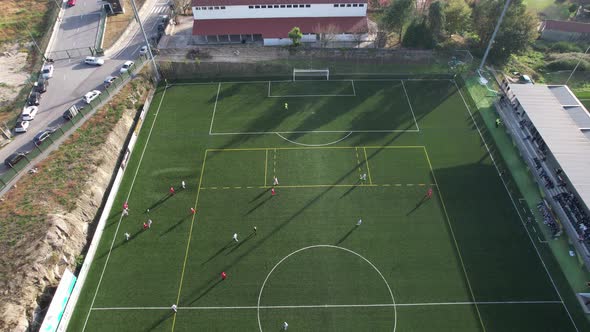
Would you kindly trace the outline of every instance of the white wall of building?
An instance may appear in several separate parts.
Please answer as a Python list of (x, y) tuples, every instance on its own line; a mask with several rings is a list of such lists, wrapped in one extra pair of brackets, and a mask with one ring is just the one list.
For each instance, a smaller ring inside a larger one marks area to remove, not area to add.
[[(264, 46), (280, 46), (291, 45), (292, 43), (291, 39), (287, 38), (264, 38)], [(339, 34), (334, 36), (334, 38), (330, 40), (334, 42), (337, 41), (345, 41), (349, 42), (361, 40), (365, 40), (369, 37), (367, 33), (360, 38), (352, 34)], [(317, 42), (317, 34), (309, 34), (303, 36), (301, 40), (303, 42)]]
[[(208, 6), (192, 7), (194, 20), (219, 19), (261, 18), (282, 18), (305, 17), (353, 17), (366, 16), (367, 4), (360, 3), (356, 4), (337, 4), (338, 8), (333, 4), (285, 5), (266, 5), (268, 8), (248, 8), (252, 6)], [(251, 5), (254, 7), (262, 7), (262, 5)], [(293, 5), (298, 7), (294, 9)], [(284, 6), (286, 7), (282, 8), (280, 6)], [(286, 6), (293, 6), (288, 8)], [(273, 7), (278, 6), (278, 8)]]

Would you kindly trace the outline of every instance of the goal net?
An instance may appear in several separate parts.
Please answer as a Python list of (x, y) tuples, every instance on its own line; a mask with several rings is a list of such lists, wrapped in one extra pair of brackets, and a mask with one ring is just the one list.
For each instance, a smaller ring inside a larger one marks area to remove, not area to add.
[(293, 69), (293, 81), (302, 80), (329, 80), (329, 69)]

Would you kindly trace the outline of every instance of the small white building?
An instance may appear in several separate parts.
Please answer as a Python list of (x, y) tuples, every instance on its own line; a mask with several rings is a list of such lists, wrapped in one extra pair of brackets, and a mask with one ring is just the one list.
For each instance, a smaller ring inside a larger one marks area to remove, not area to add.
[(288, 45), (292, 43), (287, 34), (294, 27), (299, 27), (304, 35), (301, 42), (315, 42), (319, 40), (342, 41), (356, 41), (363, 40), (367, 37), (368, 29), (366, 0), (193, 0), (192, 7), (194, 20), (192, 33), (194, 39), (211, 43), (238, 43), (261, 42), (265, 45)]

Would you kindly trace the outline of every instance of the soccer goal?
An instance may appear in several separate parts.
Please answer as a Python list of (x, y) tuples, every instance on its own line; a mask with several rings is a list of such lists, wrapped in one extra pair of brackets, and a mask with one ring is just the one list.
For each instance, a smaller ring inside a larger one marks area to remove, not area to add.
[(325, 80), (329, 80), (329, 69), (293, 69), (293, 81), (302, 80), (318, 80), (316, 79)]

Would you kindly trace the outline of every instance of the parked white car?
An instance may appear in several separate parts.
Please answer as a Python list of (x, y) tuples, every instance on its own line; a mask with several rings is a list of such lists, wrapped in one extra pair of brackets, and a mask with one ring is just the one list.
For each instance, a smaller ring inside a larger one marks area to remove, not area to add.
[(92, 90), (84, 95), (83, 100), (88, 104), (98, 97), (101, 93), (99, 90)]
[(26, 121), (30, 121), (34, 119), (38, 111), (38, 107), (36, 106), (28, 106), (24, 108), (21, 114), (22, 118), (22, 120)]
[(86, 64), (100, 66), (104, 64), (104, 60), (98, 57), (97, 57), (90, 56), (86, 57), (84, 61)]
[(148, 47), (149, 46), (145, 45), (141, 47), (139, 51), (139, 54), (142, 55), (146, 55), (148, 52)]
[(134, 62), (132, 61), (126, 61), (121, 68), (120, 71), (121, 74), (127, 72), (130, 68), (130, 67), (134, 65)]
[(54, 72), (54, 66), (52, 65), (44, 65), (42, 68), (42, 77), (46, 79), (48, 79), (52, 77)]

